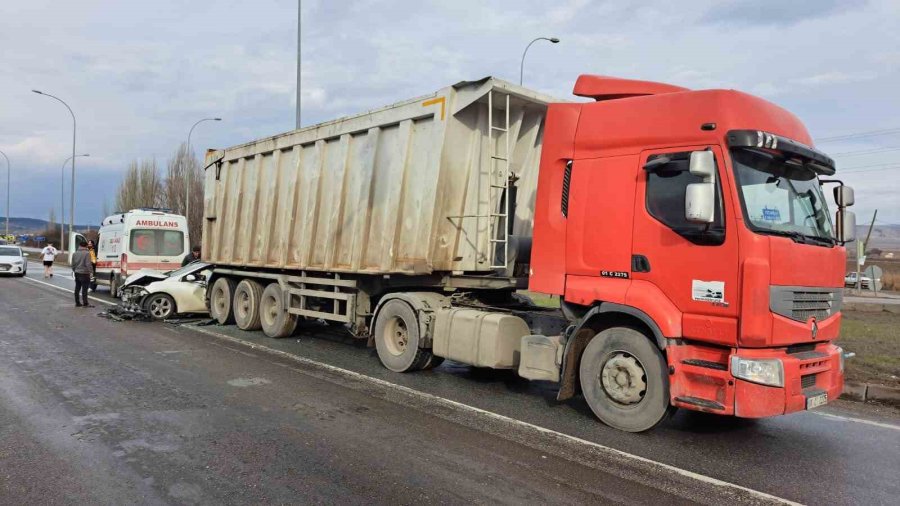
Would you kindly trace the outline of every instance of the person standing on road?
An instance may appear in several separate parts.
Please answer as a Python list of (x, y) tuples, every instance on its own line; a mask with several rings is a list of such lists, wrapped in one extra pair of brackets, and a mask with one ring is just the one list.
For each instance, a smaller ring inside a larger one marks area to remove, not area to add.
[(44, 278), (48, 278), (53, 276), (53, 271), (52, 267), (56, 256), (58, 252), (53, 245), (53, 243), (48, 243), (47, 245), (41, 252), (44, 268)]
[(91, 287), (94, 291), (96, 287), (96, 278), (97, 258), (96, 247), (93, 240), (87, 240), (87, 247), (90, 255), (90, 259), (92, 268), (91, 277)]
[[(75, 297), (76, 307), (95, 307), (88, 303), (88, 291), (91, 281), (92, 269), (90, 253), (87, 247), (87, 243), (83, 241), (79, 245), (79, 249), (72, 255), (72, 268), (75, 279), (75, 289), (74, 293)], [(81, 297), (79, 298), (79, 292)]]
[(189, 254), (185, 256), (182, 262), (182, 267), (186, 266), (189, 264), (200, 260), (201, 254), (201, 247), (198, 245), (194, 245), (192, 250)]

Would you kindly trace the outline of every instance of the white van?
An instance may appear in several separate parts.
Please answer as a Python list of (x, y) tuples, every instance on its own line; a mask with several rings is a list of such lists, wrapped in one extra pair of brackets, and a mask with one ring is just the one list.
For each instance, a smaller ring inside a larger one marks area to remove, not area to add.
[(187, 221), (184, 216), (170, 213), (165, 210), (143, 208), (109, 216), (103, 220), (99, 233), (96, 278), (98, 284), (108, 285), (113, 296), (118, 298), (119, 290), (128, 274), (144, 269), (166, 272), (179, 268), (184, 257), (190, 250)]

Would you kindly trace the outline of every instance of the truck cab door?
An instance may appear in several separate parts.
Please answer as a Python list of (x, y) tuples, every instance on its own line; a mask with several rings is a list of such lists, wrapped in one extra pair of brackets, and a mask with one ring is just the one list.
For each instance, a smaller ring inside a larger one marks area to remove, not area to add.
[[(632, 285), (627, 298), (636, 304), (664, 297), (682, 314), (682, 336), (725, 345), (735, 345), (737, 340), (738, 278), (738, 236), (730, 193), (731, 181), (721, 150), (716, 146), (703, 145), (644, 151), (641, 156), (635, 197), (632, 258)], [(689, 171), (691, 153), (695, 151), (712, 151), (716, 164), (714, 214), (711, 224), (693, 222), (686, 219), (685, 202), (688, 185), (704, 181)]]

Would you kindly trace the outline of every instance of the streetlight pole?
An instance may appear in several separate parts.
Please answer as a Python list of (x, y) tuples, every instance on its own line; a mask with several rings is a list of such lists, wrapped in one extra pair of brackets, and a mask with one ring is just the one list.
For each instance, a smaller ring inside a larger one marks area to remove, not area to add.
[(526, 47), (523, 53), (520, 65), (520, 86), (523, 85), (524, 65), (525, 57), (529, 48), (530, 48), (532, 44), (540, 40), (545, 40), (550, 42), (554, 44), (560, 42), (560, 39), (553, 37), (549, 38), (543, 37), (538, 37), (531, 41)]
[[(65, 167), (69, 160), (73, 160), (73, 157), (69, 157), (63, 162), (61, 169), (61, 209), (60, 214), (61, 223), (63, 218), (65, 206), (64, 205), (64, 171)], [(60, 250), (64, 249), (64, 228), (61, 224), (60, 237)], [(88, 154), (81, 154), (75, 156), (87, 157), (91, 156)]]
[[(31, 90), (35, 93), (52, 98), (60, 102), (67, 108), (71, 115), (73, 120), (73, 132), (72, 155), (71, 159), (72, 163), (71, 188), (71, 201), (70, 216), (69, 231), (70, 237), (74, 229), (75, 195), (75, 158), (77, 122), (74, 113), (67, 103), (61, 99), (53, 95), (37, 90)], [(60, 248), (64, 250), (64, 243), (61, 238)], [(60, 211), (64, 214), (64, 208)]]
[(10, 204), (10, 176), (11, 168), (9, 160), (6, 154), (2, 150), (0, 152), (6, 160), (7, 166), (7, 187), (6, 210), (6, 228), (5, 235), (8, 236), (9, 234)]
[[(188, 167), (183, 167), (184, 172), (185, 194), (185, 217), (188, 223), (188, 230), (190, 230), (190, 217), (189, 213), (190, 209), (190, 195), (191, 185), (190, 172)], [(194, 128), (201, 123), (207, 121), (221, 121), (221, 118), (216, 117), (214, 118), (205, 118), (194, 123), (189, 132), (187, 143), (188, 154), (193, 160), (193, 153), (191, 145), (191, 138)]]
[(296, 91), (296, 129), (301, 129), (301, 40), (302, 0), (298, 0), (298, 11), (297, 34), (297, 46)]

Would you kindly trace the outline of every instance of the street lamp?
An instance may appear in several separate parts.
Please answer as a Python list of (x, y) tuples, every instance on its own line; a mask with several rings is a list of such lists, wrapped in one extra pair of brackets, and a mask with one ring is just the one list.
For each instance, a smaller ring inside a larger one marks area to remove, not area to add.
[(9, 234), (10, 204), (10, 175), (11, 169), (9, 160), (6, 154), (2, 150), (0, 152), (6, 160), (7, 166), (7, 187), (6, 210), (6, 228), (5, 235), (8, 236)]
[[(189, 213), (190, 205), (190, 173), (187, 167), (183, 167), (184, 172), (185, 190), (185, 217), (188, 223), (188, 230), (190, 230), (190, 217)], [(198, 121), (192, 126), (189, 132), (187, 144), (188, 153), (193, 159), (193, 152), (191, 146), (191, 136), (195, 127), (201, 123), (207, 121), (221, 121), (221, 118), (216, 117), (214, 118), (205, 118)]]
[(560, 39), (553, 37), (549, 38), (543, 37), (538, 37), (531, 41), (526, 47), (523, 53), (520, 66), (520, 87), (523, 83), (524, 63), (526, 54), (531, 45), (535, 42), (541, 40), (545, 40), (550, 42), (554, 44), (560, 42)]
[[(73, 160), (73, 157), (69, 157), (63, 162), (61, 169), (61, 214), (60, 219), (62, 223), (64, 212), (64, 170), (67, 163), (71, 160)], [(64, 228), (61, 224), (60, 237), (60, 250), (64, 249)], [(89, 154), (81, 154), (79, 155), (75, 155), (75, 157), (89, 157)], [(74, 200), (74, 194), (73, 197)]]
[[(32, 90), (32, 92), (55, 99), (64, 105), (69, 111), (72, 116), (73, 122), (73, 134), (72, 155), (71, 159), (72, 163), (71, 190), (71, 202), (70, 215), (69, 232), (71, 236), (74, 229), (75, 195), (75, 158), (77, 122), (74, 113), (67, 103), (61, 99), (53, 95), (37, 90)], [(61, 241), (60, 248), (64, 250), (64, 242)], [(64, 214), (64, 208), (62, 211)]]

